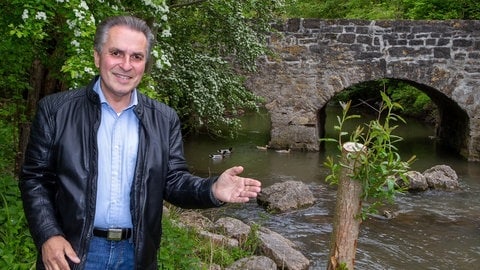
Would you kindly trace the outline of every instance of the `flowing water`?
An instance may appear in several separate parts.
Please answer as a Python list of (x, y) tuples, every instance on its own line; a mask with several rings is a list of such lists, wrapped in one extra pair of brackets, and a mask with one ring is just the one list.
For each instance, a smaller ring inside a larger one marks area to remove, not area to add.
[[(407, 124), (399, 127), (394, 133), (405, 139), (397, 145), (404, 160), (413, 155), (418, 156), (411, 169), (421, 172), (435, 165), (447, 164), (457, 172), (461, 188), (456, 192), (430, 191), (419, 193), (408, 193), (398, 196), (394, 204), (386, 206), (399, 215), (391, 220), (370, 217), (361, 224), (356, 257), (355, 269), (480, 269), (480, 164), (468, 162), (454, 154), (436, 146), (433, 140), (428, 137), (434, 134), (433, 127), (424, 125), (412, 119), (407, 119)], [(310, 269), (326, 269), (331, 234), (336, 191), (334, 186), (327, 185), (324, 180), (329, 171), (323, 166), (326, 156), (336, 156), (336, 146), (328, 146), (325, 152), (318, 153), (293, 151), (288, 154), (280, 154), (272, 150), (264, 151), (256, 149), (256, 145), (264, 145), (268, 143), (270, 126), (268, 116), (264, 113), (245, 116), (242, 120), (244, 128), (240, 136), (234, 140), (222, 140), (199, 136), (190, 138), (185, 143), (185, 154), (192, 173), (203, 176), (217, 175), (227, 168), (236, 165), (243, 165), (245, 169), (243, 175), (261, 180), (263, 187), (287, 180), (295, 180), (305, 182), (315, 194), (317, 201), (312, 207), (281, 214), (269, 214), (254, 202), (238, 205), (232, 205), (204, 213), (211, 216), (227, 215), (246, 221), (254, 221), (281, 234), (295, 243), (303, 254), (312, 261)], [(228, 159), (214, 160), (209, 158), (209, 154), (215, 153), (217, 149), (232, 147), (234, 151)], [(336, 107), (327, 109), (327, 130), (332, 131), (335, 119), (340, 112)], [(333, 131), (326, 136), (334, 136)]]

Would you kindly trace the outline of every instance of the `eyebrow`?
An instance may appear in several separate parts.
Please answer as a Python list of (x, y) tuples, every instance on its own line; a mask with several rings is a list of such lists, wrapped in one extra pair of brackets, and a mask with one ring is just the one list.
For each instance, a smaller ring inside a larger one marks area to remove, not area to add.
[[(108, 49), (108, 53), (117, 52), (119, 52), (125, 54), (125, 51), (121, 49), (114, 47)], [(134, 52), (130, 55), (141, 56), (145, 57), (145, 52)]]

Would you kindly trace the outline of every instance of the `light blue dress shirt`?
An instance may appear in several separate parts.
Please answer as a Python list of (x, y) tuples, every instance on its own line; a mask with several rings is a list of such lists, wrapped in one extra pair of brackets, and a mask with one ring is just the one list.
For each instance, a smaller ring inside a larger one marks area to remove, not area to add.
[(139, 121), (134, 112), (134, 108), (138, 104), (136, 88), (133, 92), (130, 103), (128, 107), (118, 114), (113, 109), (108, 103), (101, 89), (99, 77), (93, 89), (100, 96), (101, 106), (101, 123), (97, 134), (98, 152), (98, 172), (97, 187), (96, 206), (94, 226), (98, 228), (133, 228), (130, 208), (130, 193), (136, 164), (139, 136)]

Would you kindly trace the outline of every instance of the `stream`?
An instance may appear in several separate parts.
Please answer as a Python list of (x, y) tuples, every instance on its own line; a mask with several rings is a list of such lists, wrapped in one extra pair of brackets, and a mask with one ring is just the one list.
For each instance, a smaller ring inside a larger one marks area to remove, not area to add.
[[(460, 187), (459, 191), (449, 192), (431, 190), (419, 193), (407, 193), (397, 196), (394, 203), (385, 207), (398, 213), (397, 217), (389, 220), (370, 217), (361, 223), (356, 256), (355, 269), (478, 269), (480, 262), (480, 164), (470, 162), (440, 147), (430, 138), (434, 133), (433, 127), (419, 122), (414, 119), (406, 119), (407, 123), (402, 125), (393, 133), (405, 139), (396, 145), (404, 161), (414, 154), (417, 158), (412, 165), (412, 170), (423, 171), (436, 165), (444, 164), (453, 168), (459, 177)], [(295, 243), (297, 247), (311, 262), (310, 269), (326, 269), (331, 235), (336, 191), (335, 187), (325, 183), (325, 178), (330, 172), (323, 164), (327, 156), (337, 156), (336, 145), (327, 145), (326, 151), (318, 152), (292, 151), (288, 154), (281, 154), (272, 150), (264, 151), (258, 150), (255, 146), (266, 145), (269, 140), (270, 125), (268, 115), (264, 112), (242, 116), (242, 131), (237, 139), (213, 139), (207, 136), (200, 136), (189, 137), (185, 142), (185, 155), (192, 173), (202, 176), (217, 175), (232, 166), (241, 165), (245, 167), (243, 175), (260, 180), (264, 188), (275, 183), (290, 180), (301, 181), (308, 185), (317, 199), (316, 203), (308, 208), (281, 214), (269, 214), (254, 201), (244, 204), (235, 204), (204, 212), (212, 217), (231, 216), (246, 221), (253, 221), (281, 234)], [(330, 106), (327, 110), (327, 137), (337, 136), (333, 133), (333, 127), (336, 116), (342, 112), (338, 108)], [(208, 156), (218, 149), (233, 147), (233, 152), (227, 159), (213, 160)], [(355, 127), (359, 123), (351, 123)]]

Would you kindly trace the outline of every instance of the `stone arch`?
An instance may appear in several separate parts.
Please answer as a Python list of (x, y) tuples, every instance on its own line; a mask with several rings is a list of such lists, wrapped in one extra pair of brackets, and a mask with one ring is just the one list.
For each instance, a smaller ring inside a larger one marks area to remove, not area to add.
[(319, 150), (318, 139), (322, 132), (320, 126), (323, 106), (337, 93), (348, 87), (362, 82), (386, 78), (406, 81), (427, 94), (437, 105), (440, 111), (440, 119), (437, 134), (443, 144), (449, 145), (471, 161), (480, 161), (480, 87), (480, 21), (382, 21), (348, 20), (291, 19), (276, 27), (280, 32), (270, 35), (268, 44), (277, 57), (263, 57), (258, 60), (258, 72), (248, 77), (246, 86), (255, 93), (265, 98), (272, 123), (270, 147), (277, 148), (288, 146), (294, 149)]
[(466, 111), (458, 105), (459, 104), (440, 91), (429, 86), (410, 81), (407, 82), (428, 95), (430, 98), (437, 106), (439, 113), (435, 130), (436, 139), (443, 145), (455, 150), (463, 156), (468, 157), (468, 146), (470, 142), (470, 118)]
[[(461, 151), (467, 148), (469, 139), (469, 121), (470, 119), (468, 115), (455, 101), (448, 97), (440, 91), (432, 87), (409, 80), (402, 79), (400, 80), (409, 84), (428, 95), (430, 99), (434, 102), (438, 109), (439, 113), (435, 130), (436, 139), (443, 145), (457, 151), (464, 156), (468, 153), (462, 153)], [(327, 118), (326, 109), (327, 104), (324, 104), (323, 107), (318, 109), (317, 114), (317, 126), (319, 138), (323, 138), (325, 134), (326, 116)], [(334, 95), (338, 94), (345, 89), (366, 82), (360, 82), (348, 86), (340, 90), (336, 89)], [(320, 150), (323, 149), (321, 141), (319, 145)]]

